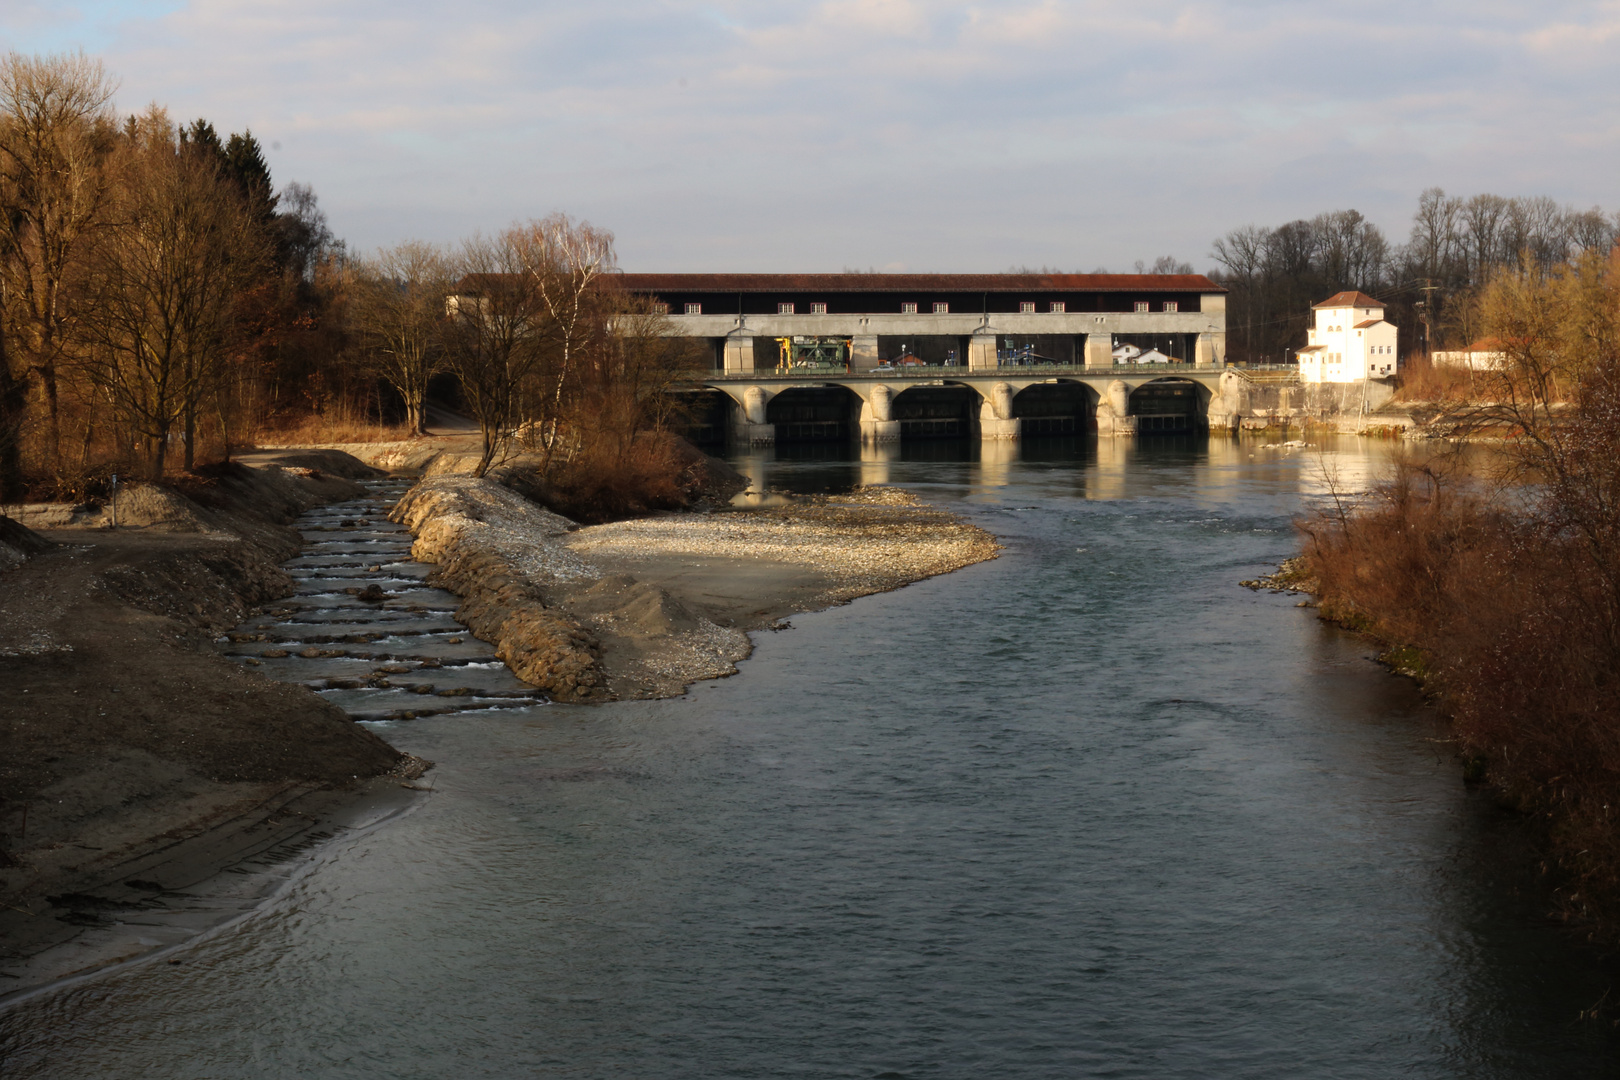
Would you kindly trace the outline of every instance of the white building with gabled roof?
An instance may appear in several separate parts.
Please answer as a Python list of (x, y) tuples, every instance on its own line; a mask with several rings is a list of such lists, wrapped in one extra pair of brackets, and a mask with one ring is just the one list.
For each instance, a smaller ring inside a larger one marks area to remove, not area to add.
[(1398, 328), (1384, 319), (1385, 304), (1357, 291), (1343, 291), (1314, 306), (1307, 345), (1298, 351), (1300, 378), (1303, 383), (1347, 383), (1392, 378), (1398, 371)]

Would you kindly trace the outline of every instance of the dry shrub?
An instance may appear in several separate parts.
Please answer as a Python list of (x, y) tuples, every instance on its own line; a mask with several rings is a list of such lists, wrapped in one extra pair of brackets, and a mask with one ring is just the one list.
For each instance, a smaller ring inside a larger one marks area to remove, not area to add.
[(409, 423), (390, 424), (380, 421), (363, 408), (340, 403), (321, 411), (284, 415), (259, 430), (258, 439), (259, 443), (291, 445), (386, 442), (407, 440), (415, 436)]
[(554, 459), (548, 470), (537, 464), (537, 456), (500, 470), (502, 482), (556, 512), (588, 525), (633, 517), (653, 511), (686, 509), (701, 501), (723, 502), (748, 486), (748, 480), (725, 463), (708, 456), (681, 437), (660, 430), (642, 433), (627, 443), (605, 438), (587, 441), (565, 461)]
[(1610, 583), (1613, 568), (1598, 566), (1594, 547), (1539, 508), (1504, 506), (1435, 469), (1403, 466), (1357, 514), (1326, 510), (1301, 523), (1309, 566), (1319, 581), (1322, 614), (1392, 645), (1387, 658), (1425, 683), (1452, 718), (1457, 745), (1473, 777), (1487, 779), (1510, 804), (1546, 822), (1552, 857), (1561, 871), (1561, 895), (1569, 913), (1588, 920), (1604, 937), (1620, 937), (1620, 838), (1613, 827), (1620, 804), (1620, 708), (1615, 699), (1620, 621)]
[(1476, 372), (1463, 368), (1435, 364), (1424, 353), (1413, 353), (1401, 366), (1400, 385), (1394, 400), (1405, 402), (1435, 402), (1460, 403), (1477, 399), (1481, 390)]
[(556, 512), (585, 523), (597, 523), (641, 515), (649, 511), (679, 509), (690, 505), (691, 495), (681, 482), (685, 463), (676, 438), (666, 434), (648, 432), (621, 446), (615, 440), (587, 439), (567, 461), (554, 461), (543, 479), (532, 478), (527, 492)]

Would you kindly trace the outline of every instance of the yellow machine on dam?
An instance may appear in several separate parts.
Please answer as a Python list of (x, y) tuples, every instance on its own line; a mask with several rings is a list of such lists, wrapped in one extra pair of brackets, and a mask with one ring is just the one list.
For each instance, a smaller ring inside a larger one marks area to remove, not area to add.
[(782, 373), (797, 371), (846, 371), (851, 357), (852, 338), (843, 337), (794, 335), (775, 339), (779, 348), (779, 358), (776, 371)]

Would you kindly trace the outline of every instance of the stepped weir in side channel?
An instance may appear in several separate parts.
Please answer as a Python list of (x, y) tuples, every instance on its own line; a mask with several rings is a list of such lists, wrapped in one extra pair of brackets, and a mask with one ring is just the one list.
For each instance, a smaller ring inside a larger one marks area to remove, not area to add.
[(388, 511), (411, 485), (409, 479), (389, 478), (364, 482), (364, 496), (311, 510), (296, 522), (306, 543), (300, 554), (282, 565), (299, 587), (294, 595), (270, 604), (228, 635), (227, 654), (279, 680), (307, 685), (360, 721), (406, 720), (469, 710), (523, 707), (543, 700), (538, 690), (514, 676), (486, 642), (476, 639), (452, 617), (458, 602), (451, 592), (425, 584), (432, 568), (411, 559), (412, 536), (404, 526), (388, 520)]

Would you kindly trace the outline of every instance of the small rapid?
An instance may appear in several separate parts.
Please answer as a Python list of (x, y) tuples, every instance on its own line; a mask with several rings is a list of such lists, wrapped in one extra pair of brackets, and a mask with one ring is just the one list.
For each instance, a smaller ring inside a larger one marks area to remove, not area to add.
[(425, 583), (433, 568), (411, 559), (412, 536), (404, 526), (389, 520), (388, 512), (411, 485), (410, 479), (393, 477), (365, 482), (363, 496), (310, 510), (296, 522), (305, 542), (300, 554), (282, 565), (298, 586), (293, 595), (267, 606), (224, 638), (225, 654), (278, 680), (306, 685), (360, 721), (400, 721), (467, 711), (530, 706), (543, 699), (537, 689), (514, 676), (486, 642), (477, 639), (453, 618), (458, 601), (452, 593)]

